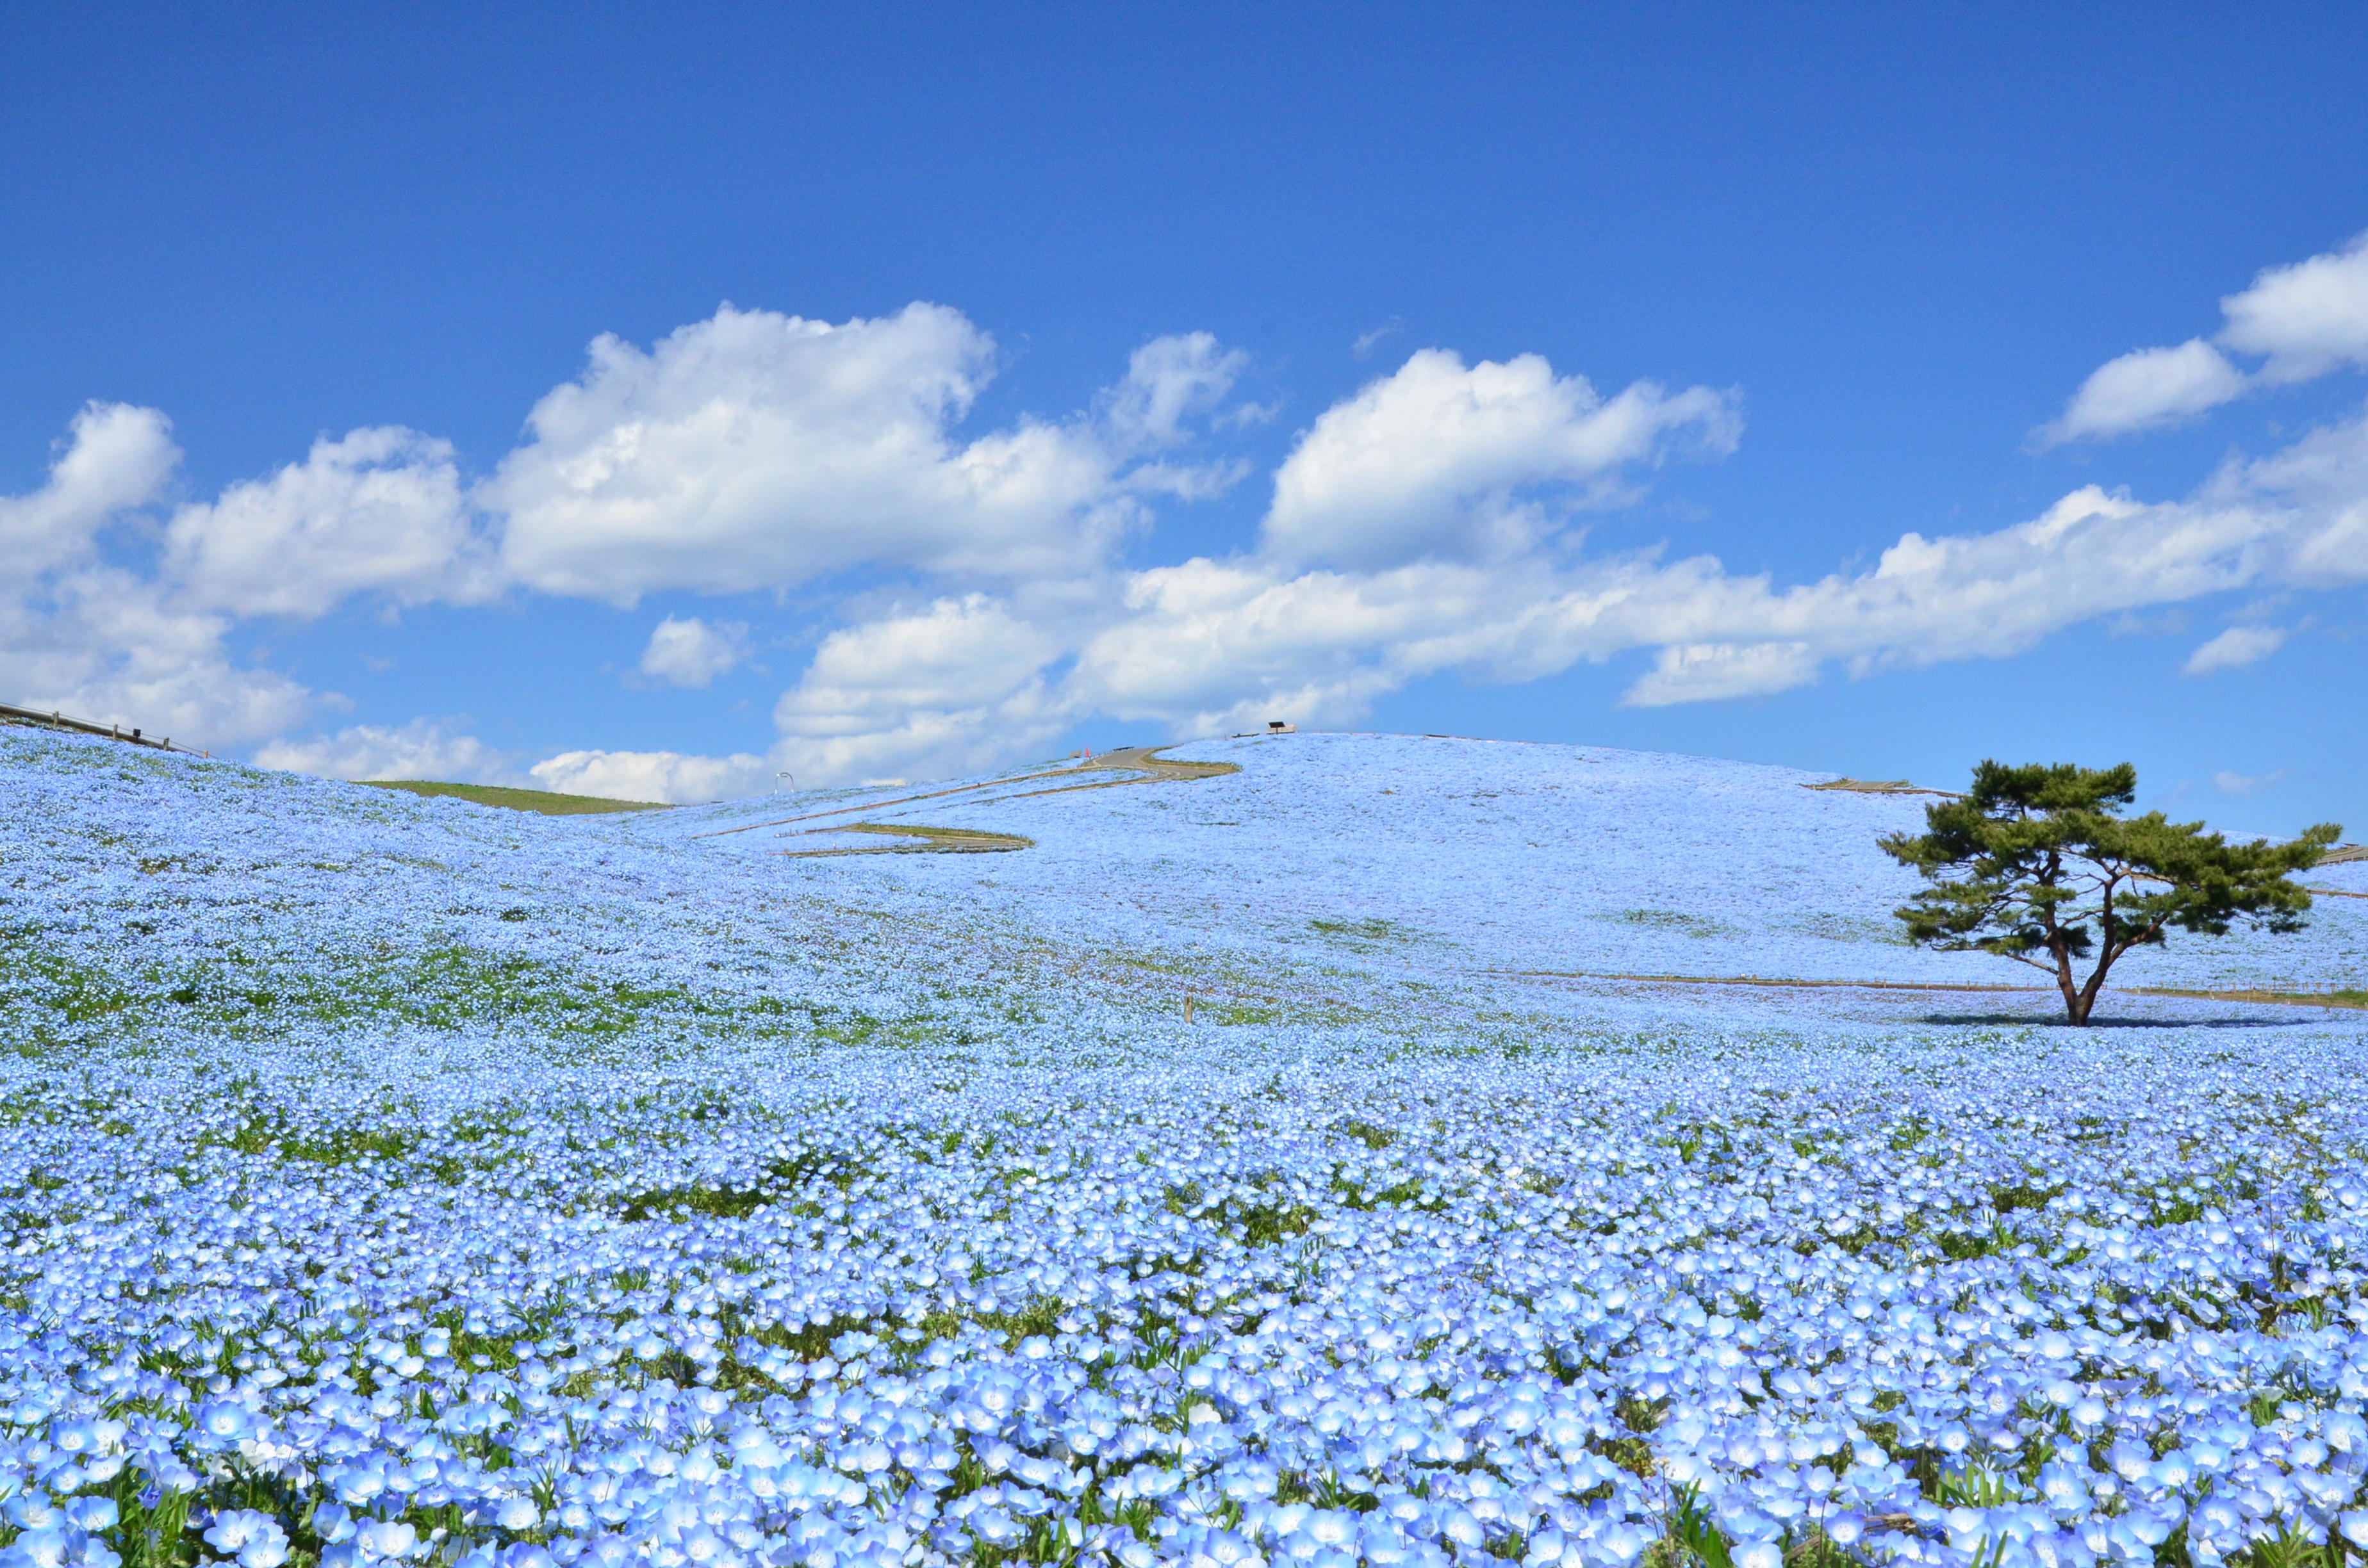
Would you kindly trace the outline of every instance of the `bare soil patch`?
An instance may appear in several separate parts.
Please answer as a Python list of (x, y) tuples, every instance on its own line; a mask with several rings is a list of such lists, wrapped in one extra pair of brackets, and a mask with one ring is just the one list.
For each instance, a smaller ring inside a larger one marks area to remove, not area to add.
[(1914, 786), (1909, 780), (1873, 781), (1843, 778), (1825, 782), (1804, 785), (1804, 789), (1820, 791), (1843, 791), (1876, 794), (1922, 794), (1954, 798), (1955, 792)]
[(964, 784), (945, 789), (751, 824), (694, 835), (700, 838), (724, 835), (909, 804), (1099, 772), (1129, 771), (1140, 774), (1138, 778), (1103, 780), (1020, 791), (996, 799), (1017, 799), (1079, 790), (1171, 780), (1190, 780), (1239, 772), (1239, 764), (1183, 761), (1160, 757), (1156, 753), (1167, 748), (1121, 747), (1074, 766), (1013, 778)]
[(369, 787), (399, 790), (418, 796), (457, 798), (479, 804), (549, 815), (593, 814), (672, 809), (665, 803), (630, 801), (530, 790), (416, 780), (366, 780)]
[(780, 850), (775, 853), (793, 858), (889, 854), (1008, 852), (1032, 847), (1034, 841), (1024, 836), (959, 828), (870, 823), (860, 823), (808, 830), (806, 835), (815, 834), (861, 833), (919, 839), (917, 843)]

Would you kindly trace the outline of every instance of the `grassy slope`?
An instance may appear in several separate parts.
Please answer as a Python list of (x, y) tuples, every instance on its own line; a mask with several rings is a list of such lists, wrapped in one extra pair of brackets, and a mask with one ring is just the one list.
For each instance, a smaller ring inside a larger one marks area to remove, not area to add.
[(668, 809), (663, 803), (631, 801), (511, 788), (415, 780), (366, 780), (371, 787), (398, 790), (423, 797), (448, 796), (484, 805), (524, 811), (547, 815), (573, 815)]

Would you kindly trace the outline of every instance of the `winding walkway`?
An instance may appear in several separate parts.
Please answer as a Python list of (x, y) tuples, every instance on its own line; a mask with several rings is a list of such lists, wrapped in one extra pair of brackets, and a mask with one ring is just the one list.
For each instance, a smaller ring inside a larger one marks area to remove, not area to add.
[[(982, 804), (1048, 795), (1156, 782), (1191, 780), (1240, 772), (1238, 763), (1173, 760), (1157, 755), (1166, 747), (1123, 747), (1108, 752), (1074, 766), (1008, 778), (995, 779), (693, 835), (694, 838), (707, 838), (879, 811), (885, 808), (970, 795)], [(803, 829), (798, 835), (858, 832), (916, 838), (918, 843), (781, 850), (774, 853), (798, 858), (876, 854), (1004, 852), (1031, 847), (1034, 841), (1019, 835), (969, 829), (861, 822)], [(1057, 784), (1047, 788), (1019, 790), (1018, 786), (1107, 772), (1129, 772), (1136, 777)], [(986, 797), (987, 790), (1011, 790)]]
[(1034, 840), (1023, 836), (968, 829), (871, 823), (860, 823), (805, 830), (806, 834), (863, 833), (918, 839), (919, 843), (910, 843), (779, 850), (777, 854), (795, 858), (890, 854), (1008, 852), (1034, 846)]

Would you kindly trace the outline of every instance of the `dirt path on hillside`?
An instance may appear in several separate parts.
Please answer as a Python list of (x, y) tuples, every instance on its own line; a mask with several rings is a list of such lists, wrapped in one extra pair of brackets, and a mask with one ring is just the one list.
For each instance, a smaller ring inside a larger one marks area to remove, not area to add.
[(819, 834), (860, 833), (916, 838), (921, 843), (780, 850), (773, 853), (792, 858), (807, 858), (883, 854), (1009, 852), (1034, 846), (1034, 841), (1024, 836), (966, 829), (869, 823), (860, 823), (807, 830), (804, 835)]
[[(1165, 747), (1127, 747), (1115, 749), (1072, 767), (797, 815), (691, 835), (696, 838), (719, 836), (961, 796), (979, 797), (984, 792), (1098, 773), (1130, 772), (1137, 777), (1059, 784), (978, 799), (980, 805), (1047, 795), (1165, 781), (1189, 781), (1240, 772), (1238, 763), (1181, 761), (1158, 756)], [(909, 827), (873, 822), (804, 830), (801, 836), (819, 833), (866, 832), (921, 838), (924, 844), (777, 851), (793, 857), (905, 853), (979, 853), (1031, 847), (1032, 839), (972, 829)]]
[(1062, 785), (997, 798), (1005, 800), (1166, 781), (1189, 781), (1241, 772), (1240, 764), (1223, 762), (1197, 762), (1163, 758), (1156, 755), (1161, 748), (1132, 747), (1117, 749), (1082, 765), (1072, 772), (1126, 770), (1139, 771), (1140, 777)]

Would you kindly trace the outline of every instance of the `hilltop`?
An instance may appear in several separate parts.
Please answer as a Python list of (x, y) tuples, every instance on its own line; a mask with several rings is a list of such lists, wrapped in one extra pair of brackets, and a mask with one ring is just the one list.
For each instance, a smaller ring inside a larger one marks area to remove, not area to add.
[[(1146, 776), (1143, 753), (917, 787), (816, 792), (660, 812), (545, 817), (244, 767), (13, 731), (0, 744), (17, 804), (6, 851), (48, 886), (44, 937), (109, 971), (253, 991), (290, 988), (269, 975), (373, 952), (451, 949), (676, 983), (908, 1004), (917, 968), (1034, 992), (1046, 1008), (1175, 1009), (1192, 993), (1219, 1017), (1383, 1008), (1392, 987), (1437, 991), (1441, 1026), (1474, 1010), (1551, 1018), (1812, 1015), (1875, 1021), (1972, 1012), (2046, 1021), (2048, 997), (1879, 990), (1888, 986), (2017, 987), (2040, 978), (1987, 956), (1929, 954), (1903, 944), (1889, 912), (1916, 884), (1873, 841), (1920, 821), (1926, 795), (1826, 789), (1835, 777), (1748, 764), (1594, 748), (1389, 735), (1312, 734), (1194, 743), (1156, 754), (1178, 767)], [(2350, 861), (2311, 874), (2323, 897), (2303, 938), (2182, 940), (2124, 961), (2118, 986), (2326, 992), (2368, 978), (2368, 863)], [(1838, 983), (1799, 995), (1639, 984), (1622, 975)], [(2180, 1004), (2124, 994), (2115, 1006), (2146, 1016), (2179, 1014)], [(834, 850), (1008, 847), (1003, 854), (830, 854)], [(687, 964), (686, 941), (712, 949)]]
[[(758, 857), (829, 843), (833, 822), (966, 829), (1022, 838), (1033, 848), (987, 863), (900, 860), (881, 873), (902, 887), (952, 892), (1079, 941), (1144, 942), (1227, 963), (1332, 967), (1510, 988), (1544, 974), (1736, 976), (1875, 983), (2016, 986), (2038, 978), (1988, 956), (1928, 953), (1905, 945), (1890, 911), (1916, 889), (1916, 879), (1874, 847), (1880, 835), (1919, 825), (1932, 790), (1834, 789), (1835, 775), (1687, 756), (1431, 736), (1310, 734), (1207, 742), (1163, 749), (1160, 756), (1237, 769), (1186, 786), (1049, 790), (1040, 781), (857, 792), (828, 801), (742, 803), (649, 824), (646, 837)], [(2307, 937), (2179, 942), (2129, 960), (2123, 987), (2329, 989), (2368, 978), (2368, 907), (2341, 892), (2321, 900)], [(2313, 873), (2313, 885), (2368, 892), (2368, 867), (2341, 863)]]

